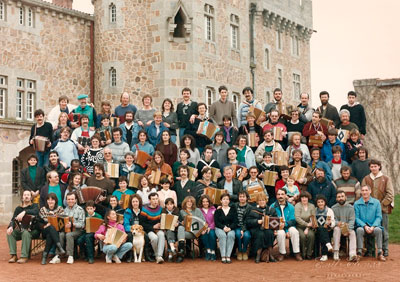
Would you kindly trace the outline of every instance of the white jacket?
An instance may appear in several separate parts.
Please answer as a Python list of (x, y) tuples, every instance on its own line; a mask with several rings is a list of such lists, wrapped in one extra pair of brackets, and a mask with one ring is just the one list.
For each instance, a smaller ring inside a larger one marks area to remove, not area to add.
[[(51, 123), (53, 127), (53, 128), (57, 128), (58, 124), (58, 119), (61, 112), (60, 110), (60, 106), (58, 105), (57, 105), (53, 108), (52, 108), (47, 116), (47, 121)], [(70, 113), (77, 107), (76, 105), (68, 104), (67, 103), (67, 107)]]
[[(265, 152), (266, 143), (265, 141), (259, 145), (255, 153), (255, 156), (257, 163), (261, 163), (263, 160), (263, 155)], [(281, 145), (277, 142), (273, 141), (274, 142), (273, 151), (283, 151), (283, 149)]]

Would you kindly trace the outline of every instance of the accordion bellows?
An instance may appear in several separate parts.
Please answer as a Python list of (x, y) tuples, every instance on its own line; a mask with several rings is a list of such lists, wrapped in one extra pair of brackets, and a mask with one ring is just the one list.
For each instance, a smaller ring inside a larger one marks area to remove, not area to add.
[(90, 200), (96, 201), (100, 195), (104, 194), (104, 190), (98, 187), (91, 186), (89, 187), (82, 188), (77, 190), (76, 193), (78, 200), (79, 204), (81, 204), (85, 203)]

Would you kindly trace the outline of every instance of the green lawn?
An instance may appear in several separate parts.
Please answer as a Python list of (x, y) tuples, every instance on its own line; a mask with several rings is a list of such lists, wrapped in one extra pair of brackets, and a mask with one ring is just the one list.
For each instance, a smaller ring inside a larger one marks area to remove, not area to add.
[(389, 217), (389, 239), (390, 243), (395, 243), (400, 244), (400, 195), (396, 195), (395, 198), (395, 208), (394, 208), (392, 213)]

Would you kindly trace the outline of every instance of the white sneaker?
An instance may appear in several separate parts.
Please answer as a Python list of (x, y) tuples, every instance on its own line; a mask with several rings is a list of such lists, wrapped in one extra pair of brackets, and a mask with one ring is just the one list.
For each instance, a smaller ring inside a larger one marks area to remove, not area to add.
[(49, 263), (52, 264), (57, 264), (61, 262), (59, 256), (57, 255), (55, 256), (51, 259)]
[(73, 264), (74, 263), (74, 259), (73, 256), (69, 256), (67, 262), (67, 264)]
[(110, 263), (111, 265), (112, 261), (106, 254), (105, 259), (106, 257), (106, 263)]
[(339, 255), (339, 251), (335, 251), (333, 255), (334, 262), (335, 261), (339, 261), (340, 260)]
[(331, 252), (333, 251), (333, 247), (332, 247), (331, 243), (327, 243), (326, 246), (328, 250), (328, 252), (332, 253)]
[(115, 263), (120, 264), (121, 262), (117, 255), (114, 255), (112, 258), (112, 259)]
[(328, 256), (327, 255), (323, 255), (320, 259), (320, 261), (324, 262), (328, 260)]
[(162, 257), (157, 257), (156, 260), (157, 264), (162, 264), (164, 261)]

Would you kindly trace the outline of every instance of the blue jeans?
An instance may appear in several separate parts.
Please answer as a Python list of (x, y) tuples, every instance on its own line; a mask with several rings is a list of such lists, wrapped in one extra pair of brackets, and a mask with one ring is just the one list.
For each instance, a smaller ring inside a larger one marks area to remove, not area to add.
[(176, 144), (177, 138), (177, 136), (175, 135), (171, 135), (171, 143), (172, 143)]
[(215, 231), (214, 229), (210, 229), (210, 232), (205, 234), (201, 236), (201, 239), (205, 248), (205, 249), (209, 249), (215, 251), (216, 247), (216, 236)]
[(235, 232), (232, 230), (227, 233), (222, 229), (216, 228), (215, 231), (217, 236), (219, 240), (219, 245), (220, 249), (221, 257), (225, 257), (230, 258), (234, 244), (235, 240)]
[(127, 242), (123, 244), (118, 248), (114, 245), (104, 245), (103, 247), (103, 251), (110, 260), (111, 260), (114, 255), (116, 255), (120, 260), (124, 255), (126, 253), (132, 249), (132, 244), (131, 242)]
[(180, 141), (185, 133), (185, 129), (187, 128), (179, 128), (179, 139)]
[(243, 234), (243, 238), (241, 238), (241, 228), (236, 228), (235, 231), (236, 242), (238, 247), (238, 251), (241, 252), (246, 252), (251, 239), (251, 235), (250, 231), (246, 230)]
[(38, 166), (43, 168), (43, 167), (48, 165), (49, 163), (49, 155), (50, 151), (40, 152), (36, 151), (36, 155), (38, 158)]

